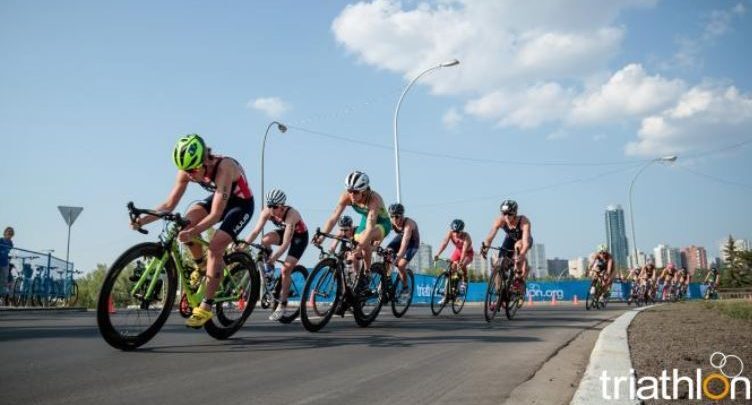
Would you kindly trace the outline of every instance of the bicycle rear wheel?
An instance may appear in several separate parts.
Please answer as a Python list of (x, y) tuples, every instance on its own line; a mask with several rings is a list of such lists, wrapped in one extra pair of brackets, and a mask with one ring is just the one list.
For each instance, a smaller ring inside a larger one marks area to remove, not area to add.
[(407, 281), (403, 283), (398, 270), (393, 271), (393, 280), (392, 284), (394, 287), (394, 296), (391, 303), (392, 313), (396, 318), (400, 318), (406, 313), (410, 306), (412, 301), (415, 285), (414, 274), (412, 270), (408, 268), (406, 271)]
[(501, 292), (503, 285), (501, 274), (497, 269), (494, 269), (488, 282), (484, 303), (484, 316), (487, 322), (491, 322), (498, 312), (501, 305)]
[[(160, 243), (143, 243), (134, 246), (124, 252), (113, 264), (106, 274), (97, 302), (97, 323), (100, 332), (105, 341), (113, 347), (123, 350), (133, 350), (144, 344), (156, 335), (167, 319), (174, 302), (177, 282), (175, 269), (171, 258)], [(159, 265), (158, 261), (164, 259), (162, 268), (153, 269)], [(153, 283), (151, 294), (147, 291)], [(140, 288), (135, 288), (137, 283), (141, 283)]]
[(447, 299), (447, 286), (449, 278), (449, 272), (445, 271), (438, 276), (435, 282), (432, 290), (431, 299), (431, 310), (434, 316), (438, 316), (445, 306)]
[[(307, 269), (301, 265), (297, 265), (292, 270), (290, 276), (291, 277), (288, 298), (288, 311), (284, 316), (280, 317), (279, 322), (287, 324), (292, 322), (300, 315), (300, 306), (302, 294), (308, 274)], [(282, 282), (280, 278), (276, 284), (274, 295), (276, 299), (279, 299), (282, 286)], [(276, 310), (279, 303), (277, 300), (272, 306), (272, 311)]]
[(21, 306), (25, 306), (26, 302), (26, 295), (23, 289), (23, 280), (20, 278), (15, 278), (13, 285), (12, 301), (14, 306), (18, 307)]
[(524, 296), (525, 290), (524, 281), (520, 280), (515, 280), (515, 276), (514, 271), (510, 270), (509, 280), (507, 283), (507, 290), (506, 295), (508, 299), (507, 304), (505, 307), (505, 312), (507, 319), (512, 320), (524, 301)]
[(337, 260), (329, 258), (321, 261), (314, 268), (306, 281), (301, 298), (300, 312), (301, 322), (306, 330), (313, 332), (318, 331), (328, 323), (341, 299), (341, 284), (337, 276)]
[(206, 332), (215, 339), (222, 340), (229, 338), (241, 328), (252, 312), (258, 300), (259, 292), (259, 275), (250, 256), (242, 252), (227, 254), (224, 258), (226, 273), (215, 296), (215, 301), (220, 300), (214, 304), (214, 317), (203, 326)]
[(594, 280), (588, 290), (585, 303), (586, 307), (586, 310), (597, 309), (597, 294), (598, 286), (595, 280)]
[(377, 317), (383, 304), (381, 291), (384, 291), (386, 284), (384, 277), (385, 272), (383, 263), (372, 263), (370, 271), (370, 274), (363, 273), (360, 277), (367, 277), (368, 284), (362, 283), (368, 286), (364, 289), (354, 291), (353, 313), (356, 323), (362, 327), (368, 327)]

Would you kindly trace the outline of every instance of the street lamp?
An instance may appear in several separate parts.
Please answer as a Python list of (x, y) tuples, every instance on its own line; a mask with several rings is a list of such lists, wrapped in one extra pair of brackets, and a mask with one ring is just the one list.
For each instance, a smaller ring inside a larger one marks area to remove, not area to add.
[(397, 103), (394, 116), (393, 127), (396, 174), (397, 196), (397, 201), (401, 204), (401, 194), (400, 173), (399, 156), (398, 133), (398, 117), (401, 104), (406, 94), (416, 81), (421, 77), (431, 71), (445, 67), (450, 67), (458, 65), (460, 62), (456, 59), (452, 59), (429, 68), (423, 71), (414, 78), (406, 87), (402, 93)]
[(637, 179), (642, 172), (648, 167), (652, 164), (657, 162), (664, 163), (672, 163), (676, 161), (678, 157), (675, 155), (670, 155), (652, 159), (640, 168), (640, 170), (636, 174), (633, 179), (630, 185), (629, 190), (629, 206), (631, 227), (632, 241), (634, 253), (633, 259), (634, 259), (633, 265), (638, 263), (638, 252), (635, 235), (634, 214), (633, 209), (632, 196), (632, 192), (634, 184)]
[(263, 209), (265, 196), (264, 191), (264, 160), (265, 148), (267, 137), (271, 128), (276, 125), (277, 129), (282, 133), (286, 132), (288, 128), (283, 124), (276, 121), (273, 121), (268, 124), (262, 143), (261, 156), (261, 197), (260, 195), (262, 209)]

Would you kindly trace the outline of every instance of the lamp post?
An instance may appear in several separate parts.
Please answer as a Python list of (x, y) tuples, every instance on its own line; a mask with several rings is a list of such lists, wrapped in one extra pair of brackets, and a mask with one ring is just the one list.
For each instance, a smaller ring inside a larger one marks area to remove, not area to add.
[(634, 262), (633, 264), (637, 264), (638, 260), (638, 251), (637, 247), (635, 234), (634, 215), (632, 199), (632, 192), (634, 184), (637, 179), (642, 172), (648, 167), (654, 163), (658, 162), (665, 163), (671, 163), (676, 161), (678, 157), (675, 155), (670, 155), (653, 159), (649, 161), (644, 165), (640, 169), (636, 174), (632, 180), (630, 184), (629, 191), (629, 207), (631, 228), (632, 240), (634, 254), (633, 258)]
[(400, 164), (399, 157), (398, 130), (398, 117), (401, 104), (406, 94), (416, 81), (424, 75), (431, 71), (445, 67), (457, 66), (460, 62), (456, 59), (453, 59), (431, 67), (423, 71), (414, 78), (406, 87), (402, 93), (397, 103), (394, 116), (393, 127), (396, 174), (397, 196), (397, 201), (401, 204)]
[(276, 121), (272, 121), (267, 127), (262, 143), (261, 156), (261, 193), (262, 205), (263, 207), (264, 189), (264, 158), (266, 141), (271, 128), (276, 125), (278, 130), (282, 133), (286, 133), (288, 127), (283, 124)]
[[(272, 127), (276, 125), (277, 129), (282, 133), (286, 133), (288, 127), (283, 124), (276, 121), (273, 121), (268, 124), (262, 143), (261, 156), (261, 197), (260, 195), (262, 209), (263, 209), (264, 203), (265, 193), (264, 188), (265, 184), (264, 175), (264, 169), (265, 165), (264, 162), (265, 148), (266, 142), (269, 132)], [(263, 234), (263, 227), (262, 232)]]

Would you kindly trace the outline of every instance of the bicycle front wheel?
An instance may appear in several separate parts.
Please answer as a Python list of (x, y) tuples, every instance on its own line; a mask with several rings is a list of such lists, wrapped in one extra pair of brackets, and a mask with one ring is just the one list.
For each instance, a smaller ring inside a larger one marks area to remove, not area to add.
[(370, 270), (370, 274), (361, 274), (361, 277), (368, 277), (367, 283), (362, 284), (368, 286), (364, 289), (354, 291), (353, 315), (357, 324), (362, 327), (367, 327), (375, 320), (379, 313), (383, 303), (381, 291), (384, 291), (386, 284), (384, 280), (385, 269), (382, 263), (373, 263)]
[(252, 312), (258, 300), (260, 286), (259, 275), (250, 256), (241, 252), (235, 252), (224, 257), (226, 271), (221, 284), (216, 293), (214, 308), (214, 317), (205, 324), (204, 328), (209, 335), (216, 339), (221, 340), (227, 339), (237, 332), (243, 325)]
[(334, 259), (324, 259), (317, 264), (306, 281), (301, 298), (300, 311), (301, 322), (306, 330), (313, 332), (319, 331), (328, 323), (341, 300), (341, 286), (337, 276), (337, 261)]
[(414, 274), (412, 270), (408, 268), (406, 271), (406, 282), (403, 282), (399, 274), (398, 270), (393, 271), (394, 279), (392, 284), (394, 287), (394, 296), (391, 305), (393, 314), (396, 318), (400, 318), (406, 313), (410, 306), (412, 301), (415, 285)]
[(105, 341), (113, 347), (123, 350), (133, 350), (144, 344), (154, 337), (166, 321), (174, 303), (177, 284), (175, 267), (170, 256), (159, 243), (141, 243), (127, 250), (116, 260), (108, 271), (100, 291), (97, 303), (97, 323), (100, 332)]
[(501, 291), (503, 287), (502, 278), (500, 272), (494, 268), (488, 282), (484, 303), (484, 316), (487, 322), (491, 322), (498, 312), (501, 305)]
[(446, 305), (449, 276), (449, 272), (445, 271), (438, 276), (435, 282), (432, 290), (431, 299), (431, 310), (434, 316), (438, 316), (445, 306)]
[[(287, 299), (288, 305), (288, 312), (279, 319), (279, 322), (286, 324), (293, 322), (300, 315), (300, 307), (301, 299), (306, 280), (308, 276), (308, 271), (303, 265), (297, 265), (292, 269), (290, 276), (290, 285)], [(276, 309), (279, 304), (278, 300), (280, 296), (282, 285), (281, 279), (280, 278), (276, 284), (274, 295), (276, 299), (272, 307), (272, 311), (276, 310)]]
[(455, 287), (457, 292), (455, 297), (452, 301), (452, 310), (454, 314), (459, 314), (463, 308), (466, 301), (467, 293), (468, 288), (469, 290), (469, 284), (465, 281), (465, 288), (463, 289), (456, 285), (460, 282), (456, 282)]

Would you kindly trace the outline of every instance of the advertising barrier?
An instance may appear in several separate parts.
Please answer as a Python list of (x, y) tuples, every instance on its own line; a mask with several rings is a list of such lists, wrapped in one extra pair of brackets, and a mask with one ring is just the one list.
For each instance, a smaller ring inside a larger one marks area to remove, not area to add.
[[(575, 296), (580, 300), (584, 300), (591, 284), (590, 280), (566, 280), (562, 281), (527, 281), (527, 299), (532, 298), (533, 301), (551, 301), (554, 296), (557, 300), (573, 300)], [(421, 274), (415, 274), (415, 291), (412, 303), (425, 304), (430, 303), (431, 293), (437, 277)], [(482, 302), (485, 297), (487, 282), (471, 282), (468, 287), (467, 302)], [(611, 294), (611, 301), (626, 301), (630, 292), (630, 283), (624, 282), (613, 282)], [(702, 298), (706, 287), (703, 283), (690, 283), (686, 299), (693, 299)], [(658, 297), (662, 293), (659, 288)]]

